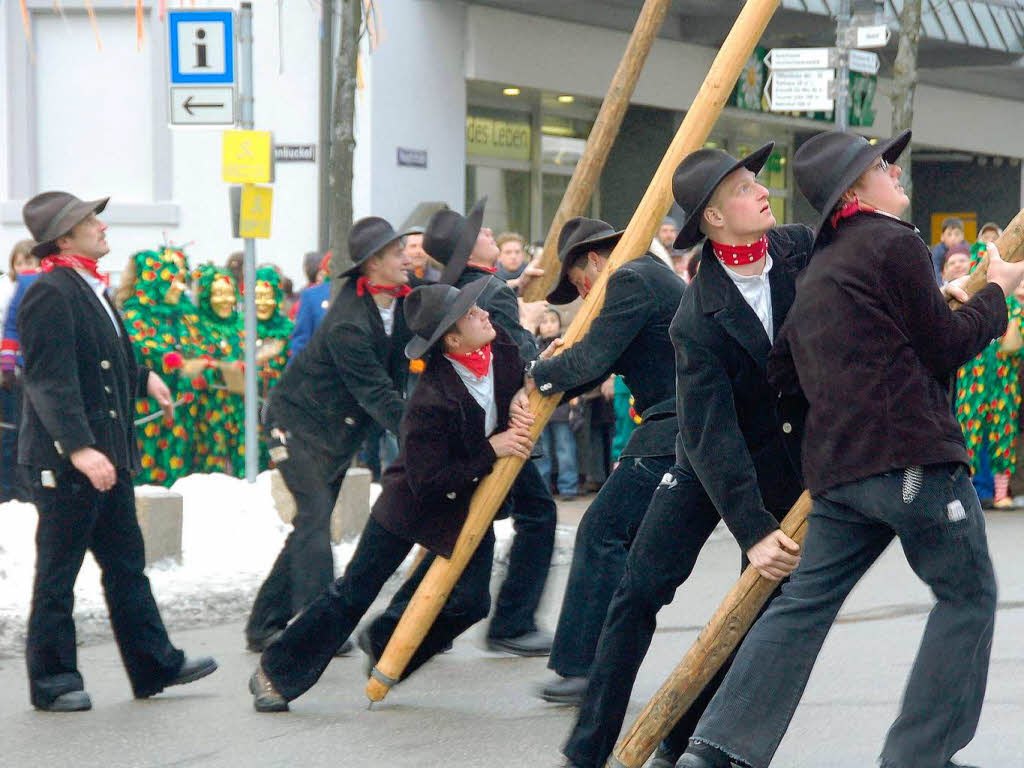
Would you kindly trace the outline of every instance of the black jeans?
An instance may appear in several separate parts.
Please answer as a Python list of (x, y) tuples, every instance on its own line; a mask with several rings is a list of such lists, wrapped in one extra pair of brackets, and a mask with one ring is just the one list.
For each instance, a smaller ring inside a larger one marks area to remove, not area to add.
[[(413, 544), (385, 530), (371, 515), (364, 528), (359, 543), (343, 576), (335, 581), (312, 602), (262, 654), (261, 666), (277, 691), (287, 699), (295, 699), (315, 684), (339, 647), (351, 633), (387, 581), (411, 550)], [(403, 680), (474, 623), (486, 617), (489, 607), (489, 577), (494, 541), (493, 532), (488, 531), (438, 617), (401, 676)], [(400, 616), (400, 610), (396, 618), (383, 613), (368, 627), (375, 658), (382, 653)], [(415, 588), (408, 582), (421, 579), (428, 563), (424, 562), (396, 594), (395, 600), (409, 600)]]
[(533, 461), (527, 461), (514, 482), (507, 500), (511, 505), (510, 515), (513, 521), (515, 533), (510, 551), (506, 577), (495, 601), (494, 614), (489, 625), (488, 636), (496, 639), (517, 637), (536, 630), (535, 615), (547, 580), (554, 544), (557, 516), (557, 509), (546, 481)]
[(284, 432), (285, 439), (272, 434), (267, 439), (271, 450), (283, 446), (287, 451), (287, 457), (275, 462), (287, 487), (295, 498), (296, 512), (292, 530), (257, 595), (246, 626), (246, 638), (252, 644), (259, 645), (270, 635), (280, 630), (334, 580), (334, 568), (330, 537), (330, 520), (349, 461), (341, 463), (308, 446), (291, 433)]
[(672, 456), (624, 458), (612, 473), (585, 514), (578, 528), (570, 571), (548, 667), (564, 676), (589, 676), (610, 599), (621, 578), (630, 546), (659, 481), (672, 465)]
[[(578, 719), (564, 750), (573, 763), (585, 768), (604, 766), (616, 743), (638, 670), (648, 650), (655, 630), (658, 610), (672, 601), (676, 590), (689, 576), (700, 552), (721, 518), (692, 468), (674, 465), (655, 491), (628, 555), (624, 572), (609, 605)], [(727, 670), (728, 660), (675, 726), (666, 741), (681, 753), (688, 738)], [(801, 491), (794, 478), (793, 501)]]
[(695, 730), (694, 739), (711, 744), (754, 768), (768, 766), (792, 718), (824, 639), (847, 595), (893, 539), (898, 537), (912, 569), (931, 589), (936, 599), (904, 692), (900, 714), (888, 732), (880, 759), (883, 768), (944, 768), (953, 755), (973, 739), (985, 694), (996, 606), (996, 588), (980, 505), (965, 466), (945, 464), (911, 468), (873, 476), (831, 489), (815, 497), (799, 567), (759, 621), (751, 629), (721, 687)]
[(73, 589), (87, 549), (92, 552), (101, 569), (102, 584), (114, 634), (134, 695), (140, 697), (156, 694), (179, 672), (185, 655), (172, 646), (154, 600), (145, 570), (144, 544), (136, 516), (134, 492), (129, 472), (119, 469), (117, 484), (105, 494), (95, 490), (84, 475), (70, 468), (56, 476), (56, 488), (43, 488), (38, 468), (32, 471), (34, 502), (39, 516), (36, 538), (37, 559), (27, 637), (26, 654), (32, 705), (45, 707), (62, 694), (84, 689), (83, 679), (77, 668), (76, 637), (73, 615)]

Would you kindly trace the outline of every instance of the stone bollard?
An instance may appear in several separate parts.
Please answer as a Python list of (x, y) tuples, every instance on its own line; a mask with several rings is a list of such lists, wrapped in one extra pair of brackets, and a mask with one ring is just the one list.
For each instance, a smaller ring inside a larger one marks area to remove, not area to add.
[[(339, 544), (343, 539), (359, 536), (370, 513), (370, 488), (372, 476), (370, 470), (363, 468), (350, 468), (346, 474), (331, 517), (330, 530), (332, 544)], [(296, 512), (295, 501), (278, 470), (273, 470), (271, 478), (271, 494), (280, 517), (286, 523), (292, 523)]]
[(170, 558), (180, 563), (182, 558), (183, 496), (164, 488), (148, 486), (135, 491), (137, 518), (143, 536), (145, 548), (145, 562), (147, 567), (161, 560)]

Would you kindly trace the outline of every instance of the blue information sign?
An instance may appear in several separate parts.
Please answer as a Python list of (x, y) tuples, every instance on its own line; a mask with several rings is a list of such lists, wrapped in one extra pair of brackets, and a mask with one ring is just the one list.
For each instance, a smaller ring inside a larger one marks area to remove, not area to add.
[(168, 23), (170, 70), (170, 84), (235, 84), (233, 10), (204, 10), (168, 10)]

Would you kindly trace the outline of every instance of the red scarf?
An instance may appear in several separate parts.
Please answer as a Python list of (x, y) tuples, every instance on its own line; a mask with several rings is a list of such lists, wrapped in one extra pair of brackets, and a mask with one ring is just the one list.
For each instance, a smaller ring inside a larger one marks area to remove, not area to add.
[(449, 352), (445, 353), (448, 358), (466, 368), (478, 379), (483, 379), (487, 374), (490, 367), (492, 354), (490, 342), (487, 345), (475, 351), (465, 354), (458, 354)]
[(869, 213), (876, 212), (877, 209), (862, 203), (856, 198), (846, 204), (830, 218), (830, 222), (833, 228), (837, 228), (840, 221), (844, 219), (850, 218), (860, 213)]
[(722, 263), (728, 266), (738, 266), (752, 264), (764, 258), (768, 251), (768, 243), (767, 236), (765, 235), (758, 240), (748, 245), (729, 245), (712, 241), (712, 246), (715, 254)]
[(373, 284), (364, 276), (357, 279), (357, 296), (362, 297), (367, 291), (372, 295), (385, 293), (397, 298), (401, 298), (411, 293), (411, 289), (407, 284), (399, 285)]
[(492, 267), (485, 266), (472, 262), (468, 262), (466, 267), (472, 267), (483, 271), (492, 274), (496, 274), (498, 269), (496, 266)]
[(55, 254), (41, 259), (40, 268), (44, 273), (48, 273), (57, 267), (81, 270), (102, 282), (104, 286), (109, 286), (109, 276), (98, 272), (97, 267), (97, 260), (74, 254), (65, 255)]

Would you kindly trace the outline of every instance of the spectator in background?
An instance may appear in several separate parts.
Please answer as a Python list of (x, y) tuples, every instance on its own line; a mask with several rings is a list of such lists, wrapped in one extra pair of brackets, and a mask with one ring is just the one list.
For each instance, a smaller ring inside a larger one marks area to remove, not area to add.
[(931, 252), (936, 282), (942, 284), (942, 263), (947, 251), (955, 245), (964, 241), (964, 225), (962, 219), (955, 217), (946, 217), (942, 223), (940, 241), (932, 247)]
[(411, 227), (404, 241), (404, 252), (411, 262), (411, 269), (409, 273), (410, 284), (414, 286), (439, 282), (441, 271), (423, 247), (424, 227)]
[(674, 218), (670, 216), (666, 216), (661, 225), (657, 237), (666, 250), (671, 253), (674, 248), (674, 243), (678, 235), (678, 225)]
[(36, 245), (35, 240), (25, 239), (16, 243), (10, 254), (8, 279), (0, 279), (0, 314), (3, 318), (3, 327), (8, 326), (8, 317), (12, 332), (11, 342), (0, 345), (0, 404), (3, 419), (8, 426), (3, 427), (0, 437), (0, 501), (17, 500), (30, 501), (31, 494), (25, 474), (17, 461), (18, 424), (20, 419), (22, 390), (21, 383), (22, 362), (19, 354), (16, 327), (16, 304), (13, 297), (18, 293), (18, 304), (28, 285), (19, 292), (17, 288), (23, 283), (19, 275), (32, 275), (33, 280), (38, 271), (39, 260), (31, 251)]
[(298, 303), (299, 307), (295, 319), (295, 325), (289, 345), (289, 362), (306, 346), (325, 315), (329, 306), (330, 296), (330, 264), (331, 254), (329, 250), (321, 259), (314, 274), (318, 281), (305, 289), (300, 296)]
[(294, 290), (294, 285), (291, 279), (279, 273), (279, 287), (282, 294), (280, 312), (290, 320), (293, 320), (293, 308), (295, 311), (297, 315), (298, 303), (298, 296)]
[(230, 254), (225, 264), (225, 268), (231, 273), (239, 290), (240, 296), (244, 291), (244, 255), (242, 251), (237, 251)]
[(971, 266), (971, 250), (964, 241), (949, 249), (943, 258), (941, 273), (941, 283), (944, 284), (969, 273)]
[[(551, 488), (556, 487), (552, 470), (557, 473), (557, 491), (561, 499), (572, 499), (578, 494), (578, 480), (576, 454), (576, 440), (569, 423), (570, 400), (565, 399), (558, 405), (541, 435), (543, 454), (535, 459), (536, 466)], [(538, 345), (542, 353), (556, 338), (562, 336), (562, 326), (561, 315), (555, 309), (546, 309), (537, 328)], [(556, 466), (552, 467), (552, 457), (554, 457)]]
[(989, 221), (985, 223), (981, 228), (978, 233), (977, 241), (986, 244), (993, 242), (999, 238), (1002, 234), (1002, 228), (994, 222)]
[(613, 409), (615, 417), (614, 432), (611, 449), (611, 459), (613, 468), (617, 465), (620, 456), (636, 428), (641, 422), (640, 416), (634, 409), (634, 399), (622, 376), (614, 375), (614, 386)]
[(497, 264), (498, 268), (496, 276), (506, 282), (520, 277), (526, 268), (525, 239), (522, 235), (514, 232), (505, 232), (496, 237), (496, 243), (499, 249)]
[(306, 285), (303, 290), (319, 283), (320, 281), (320, 266), (324, 258), (325, 254), (319, 251), (309, 251), (304, 254), (303, 261), (303, 272), (306, 278)]

